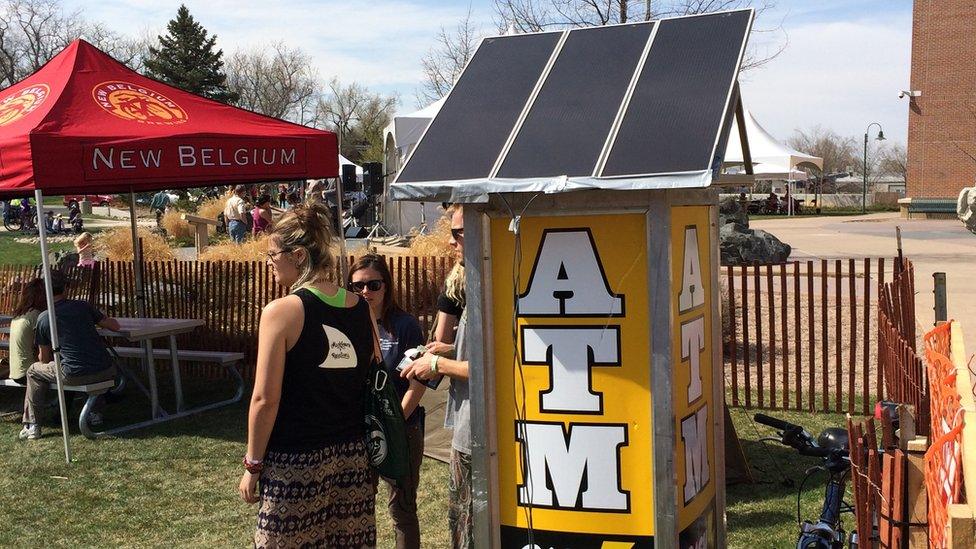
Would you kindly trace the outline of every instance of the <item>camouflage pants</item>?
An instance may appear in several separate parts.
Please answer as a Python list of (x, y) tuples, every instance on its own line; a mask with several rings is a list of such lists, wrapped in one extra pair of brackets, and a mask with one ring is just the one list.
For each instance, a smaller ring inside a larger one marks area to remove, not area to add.
[(451, 531), (452, 549), (468, 549), (473, 547), (472, 528), (472, 489), (471, 478), (472, 474), (471, 455), (452, 449), (449, 492), (449, 526)]

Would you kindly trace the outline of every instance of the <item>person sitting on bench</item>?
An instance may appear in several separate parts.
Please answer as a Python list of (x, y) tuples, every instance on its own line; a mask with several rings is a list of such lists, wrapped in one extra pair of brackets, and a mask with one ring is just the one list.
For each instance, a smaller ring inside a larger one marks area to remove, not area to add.
[(35, 330), (38, 317), (46, 308), (44, 281), (38, 277), (28, 281), (20, 283), (20, 288), (18, 302), (13, 311), (13, 318), (10, 324), (10, 345), (9, 349), (10, 361), (9, 378), (20, 384), (26, 384), (26, 372), (36, 357), (35, 350)]
[[(59, 271), (53, 271), (52, 278), (54, 304), (60, 347), (61, 367), (64, 385), (85, 385), (114, 379), (117, 370), (96, 327), (117, 331), (120, 327), (118, 320), (106, 316), (85, 301), (68, 299), (64, 295), (66, 284), (65, 276)], [(51, 344), (49, 311), (44, 311), (38, 317), (35, 333), (35, 340), (39, 350), (38, 361), (27, 369), (27, 382), (22, 429), (18, 438), (33, 440), (41, 437), (40, 421), (49, 384), (56, 383), (56, 368)], [(88, 419), (94, 426), (102, 422), (98, 413), (98, 402)]]

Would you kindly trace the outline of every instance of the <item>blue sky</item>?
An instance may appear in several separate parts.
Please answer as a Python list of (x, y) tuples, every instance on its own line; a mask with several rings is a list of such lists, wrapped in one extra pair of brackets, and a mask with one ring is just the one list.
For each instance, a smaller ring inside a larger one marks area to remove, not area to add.
[[(861, 136), (869, 122), (880, 122), (890, 140), (905, 142), (907, 131), (907, 101), (897, 99), (898, 90), (909, 88), (912, 4), (910, 0), (781, 0), (757, 22), (757, 28), (774, 28), (782, 25), (782, 31), (754, 35), (752, 43), (761, 48), (788, 42), (784, 52), (763, 67), (745, 73), (741, 79), (746, 105), (773, 135), (783, 140), (797, 128), (807, 129), (818, 124), (844, 135)], [(468, 1), (394, 0), (184, 0), (194, 17), (215, 35), (227, 55), (240, 48), (258, 48), (277, 40), (310, 53), (323, 80), (337, 75), (343, 81), (358, 81), (378, 91), (400, 93), (402, 112), (415, 109), (414, 91), (421, 80), (420, 60), (442, 26), (453, 27), (469, 8)], [(132, 35), (159, 34), (181, 3), (156, 0), (64, 0), (67, 8), (80, 8), (88, 19), (100, 21), (113, 30)], [(494, 32), (492, 1), (480, 0), (469, 3), (475, 18), (489, 34)]]

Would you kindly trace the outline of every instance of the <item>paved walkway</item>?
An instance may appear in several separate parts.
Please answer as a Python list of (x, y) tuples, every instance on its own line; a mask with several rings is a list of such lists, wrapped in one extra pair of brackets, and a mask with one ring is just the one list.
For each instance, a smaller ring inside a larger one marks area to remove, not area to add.
[(897, 213), (882, 213), (863, 216), (837, 217), (812, 217), (767, 219), (751, 222), (750, 227), (768, 231), (793, 247), (793, 259), (803, 260), (809, 257), (838, 258), (875, 256), (894, 257), (897, 252), (895, 226), (901, 226), (903, 251), (914, 263), (916, 279), (916, 311), (918, 324), (926, 331), (933, 326), (934, 319), (933, 272), (945, 272), (947, 276), (948, 315), (962, 323), (968, 355), (976, 351), (976, 235), (969, 233), (960, 221), (954, 220), (908, 220), (900, 218)]

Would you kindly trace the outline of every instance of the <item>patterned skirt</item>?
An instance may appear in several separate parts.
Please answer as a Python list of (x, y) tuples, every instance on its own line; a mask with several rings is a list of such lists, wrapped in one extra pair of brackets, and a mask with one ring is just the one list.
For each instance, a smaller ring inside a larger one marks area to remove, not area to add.
[(257, 548), (310, 548), (314, 547), (351, 548), (376, 547), (376, 537), (374, 510), (375, 492), (365, 444), (363, 439), (335, 444), (313, 451), (291, 453), (270, 451), (265, 458), (265, 467), (260, 478), (260, 505), (254, 543)]

